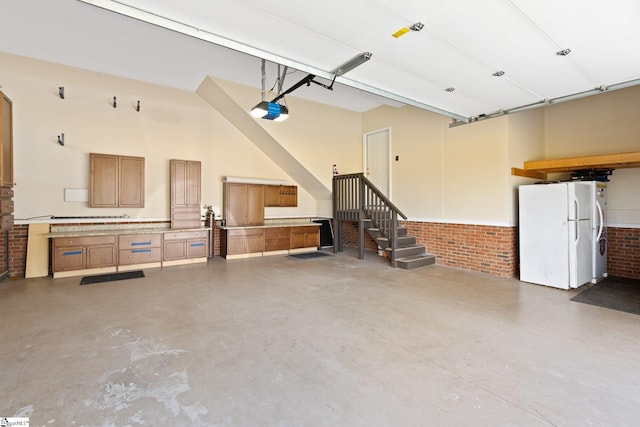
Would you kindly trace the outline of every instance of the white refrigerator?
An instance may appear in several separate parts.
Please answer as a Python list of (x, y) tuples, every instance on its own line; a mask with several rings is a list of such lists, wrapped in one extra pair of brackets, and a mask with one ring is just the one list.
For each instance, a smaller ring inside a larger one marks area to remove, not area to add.
[(519, 239), (520, 261), (520, 280), (564, 289), (575, 288), (589, 282), (595, 283), (606, 276), (606, 240), (607, 236), (605, 224), (606, 208), (606, 183), (594, 181), (575, 181), (546, 184), (522, 185), (519, 188)]

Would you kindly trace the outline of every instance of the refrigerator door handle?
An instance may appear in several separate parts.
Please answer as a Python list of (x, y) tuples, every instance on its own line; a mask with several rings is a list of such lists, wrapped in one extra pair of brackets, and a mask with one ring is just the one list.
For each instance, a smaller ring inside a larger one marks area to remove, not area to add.
[(597, 206), (600, 221), (598, 233), (596, 238), (595, 240), (597, 243), (602, 235), (602, 234), (604, 227), (604, 217), (602, 208), (599, 202), (597, 200), (596, 202), (596, 208)]

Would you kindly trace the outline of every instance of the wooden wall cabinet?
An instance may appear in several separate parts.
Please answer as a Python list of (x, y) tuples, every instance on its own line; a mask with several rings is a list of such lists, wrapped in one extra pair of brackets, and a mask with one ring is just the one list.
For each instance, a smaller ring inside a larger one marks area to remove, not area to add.
[(115, 267), (117, 264), (117, 248), (115, 236), (92, 236), (89, 237), (55, 238), (53, 242), (53, 272), (59, 272), (97, 268), (110, 267)]
[(224, 217), (227, 226), (241, 226), (262, 225), (264, 222), (264, 200), (265, 194), (263, 185), (259, 184), (231, 183), (224, 183), (223, 202)]
[(170, 182), (171, 202), (170, 206), (171, 220), (171, 228), (192, 228), (201, 226), (201, 161), (174, 160), (174, 159), (170, 161)]
[(13, 150), (12, 127), (12, 101), (1, 92), (0, 93), (1, 100), (0, 107), (0, 230), (7, 230), (13, 227), (14, 219), (13, 188)]
[(144, 165), (145, 159), (141, 157), (124, 156), (90, 153), (90, 174), (89, 207), (116, 207), (135, 208), (144, 207)]
[(265, 193), (265, 207), (297, 207), (297, 186), (286, 185), (264, 185)]
[(203, 230), (201, 231), (186, 231), (164, 232), (163, 255), (163, 261), (174, 261), (201, 258), (206, 258), (209, 252), (208, 245), (209, 230)]

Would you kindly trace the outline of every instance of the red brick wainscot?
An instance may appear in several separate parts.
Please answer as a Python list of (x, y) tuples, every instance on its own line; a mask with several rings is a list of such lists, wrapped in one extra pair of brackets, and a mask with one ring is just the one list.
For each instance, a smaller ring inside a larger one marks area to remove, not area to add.
[[(518, 235), (516, 227), (441, 223), (408, 221), (401, 221), (399, 225), (407, 227), (409, 235), (416, 236), (418, 244), (425, 245), (428, 253), (436, 255), (438, 264), (482, 272), (501, 277), (513, 277), (518, 275)], [(344, 222), (344, 244), (348, 247), (358, 247), (358, 224), (354, 222)], [(370, 235), (365, 235), (365, 250), (369, 252), (377, 252), (377, 245)]]
[(640, 228), (628, 228), (608, 227), (607, 231), (608, 235), (607, 249), (608, 251), (608, 275), (636, 279), (640, 279)]
[(417, 242), (426, 246), (427, 252), (436, 255), (438, 264), (456, 267), (490, 274), (502, 277), (513, 277), (518, 275), (518, 236), (517, 227), (446, 223), (420, 222), (407, 221), (401, 223), (408, 228), (408, 235), (417, 235)]

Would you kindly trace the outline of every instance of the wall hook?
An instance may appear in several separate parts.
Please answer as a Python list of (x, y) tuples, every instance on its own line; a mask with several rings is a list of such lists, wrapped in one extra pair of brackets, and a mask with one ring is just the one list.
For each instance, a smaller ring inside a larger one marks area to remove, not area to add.
[(59, 88), (59, 95), (61, 99), (65, 99), (64, 88), (65, 87), (61, 86)]
[(136, 111), (138, 111), (139, 113), (140, 109), (140, 102), (138, 99), (136, 107)]
[(117, 106), (116, 96), (114, 96), (113, 99), (113, 108), (116, 108)]
[(58, 135), (57, 140), (60, 145), (63, 146), (65, 145), (64, 138), (64, 133), (60, 133), (62, 134)]

